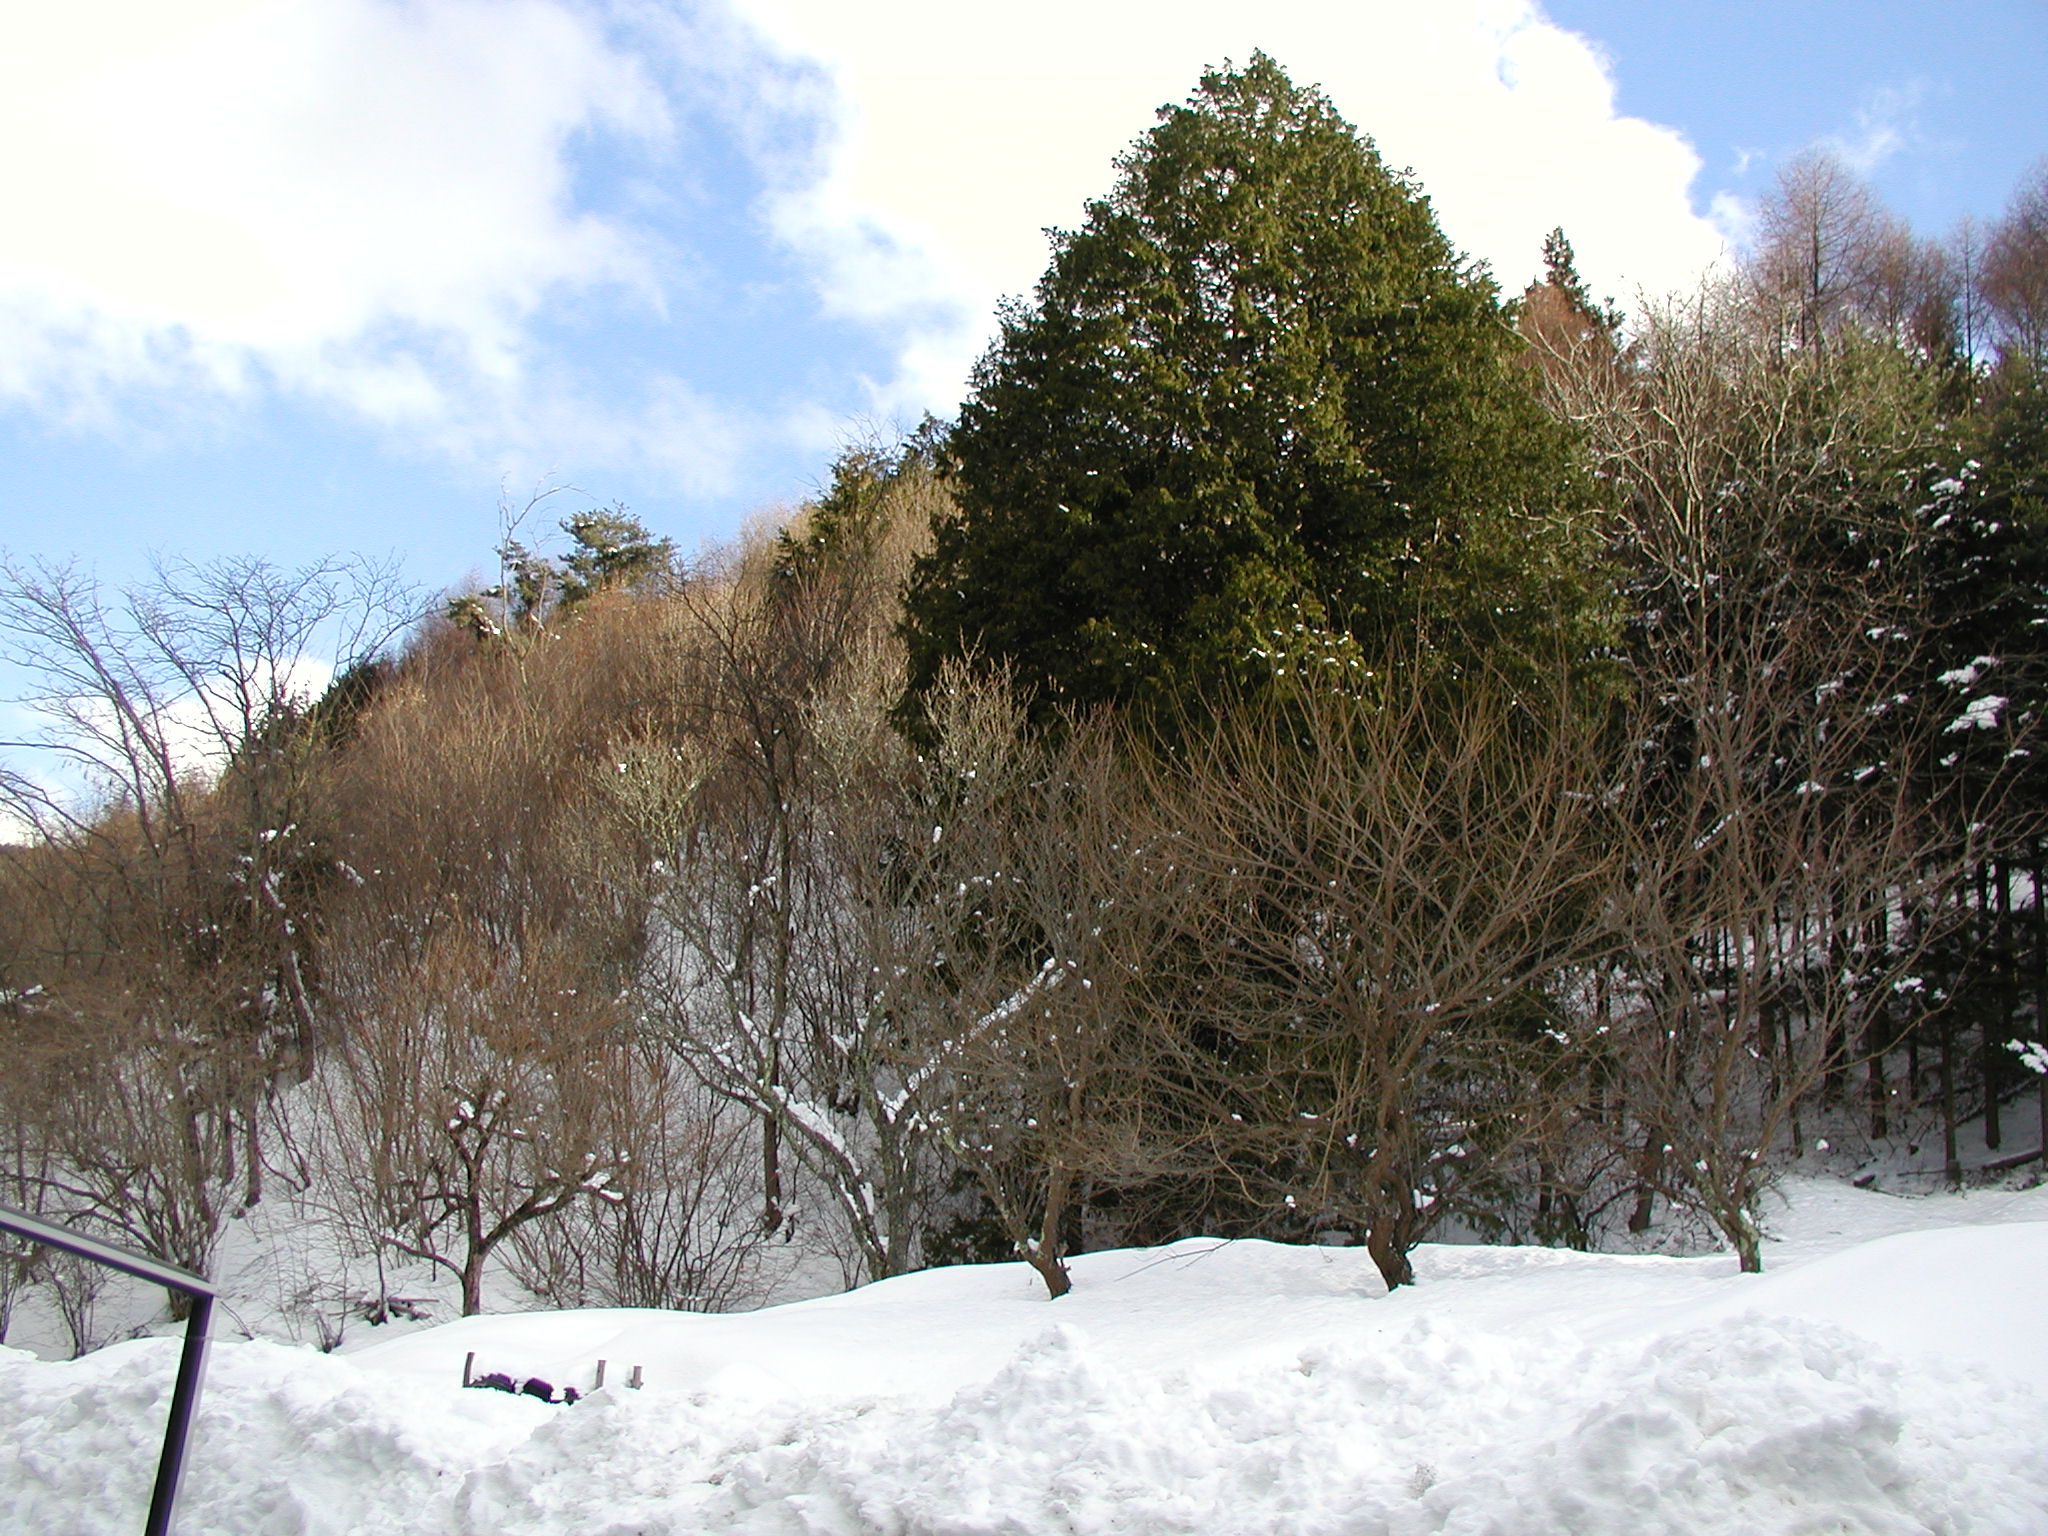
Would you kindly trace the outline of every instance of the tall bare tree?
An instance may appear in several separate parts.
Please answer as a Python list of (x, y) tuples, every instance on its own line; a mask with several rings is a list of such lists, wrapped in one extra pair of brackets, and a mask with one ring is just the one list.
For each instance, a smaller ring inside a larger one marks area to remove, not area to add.
[(605, 1055), (607, 1117), (613, 1150), (612, 1174), (603, 1187), (614, 1196), (581, 1199), (544, 1220), (524, 1224), (511, 1234), (509, 1268), (527, 1291), (557, 1307), (610, 1306), (720, 1312), (759, 1304), (802, 1251), (761, 1229), (752, 1115), (709, 1092), (662, 1038), (630, 1027), (627, 1042)]
[(894, 1058), (893, 974), (878, 959), (894, 942), (888, 887), (913, 755), (887, 719), (903, 683), (895, 592), (942, 493), (918, 460), (857, 451), (843, 460), (833, 488), (802, 527), (698, 577), (678, 594), (674, 724), (625, 755), (613, 802), (660, 871), (644, 981), (660, 1027), (708, 1087), (759, 1117), (764, 1227), (775, 1231), (790, 1213), (799, 1181), (809, 1180), (849, 1246), (850, 1275), (874, 1278), (911, 1268), (918, 1256), (932, 1142)]
[(1613, 991), (1632, 1135), (1640, 1135), (1639, 1178), (1710, 1217), (1752, 1269), (1760, 1261), (1754, 1210), (1774, 1158), (1792, 1149), (1801, 1108), (1819, 1086), (1838, 1093), (1854, 1063), (1867, 1067), (1871, 1113), (1886, 1112), (1885, 1053), (1926, 1000), (1910, 978), (1956, 912), (1956, 885), (1976, 857), (2003, 779), (1953, 772), (1966, 738), (2013, 728), (1988, 689), (1963, 705), (1950, 685), (1977, 671), (1952, 669), (1930, 579), (1953, 445), (1944, 439), (1934, 379), (1894, 342), (1842, 332), (1832, 348), (1783, 352), (1774, 314), (1726, 291), (1707, 291), (1691, 304), (1646, 315), (1628, 370), (1591, 386), (1582, 411), (1600, 469), (1617, 496), (1618, 532), (1636, 607), (1630, 652), (1639, 703), (1619, 841), (1626, 863), (1611, 904), (1622, 944)]
[(1604, 811), (1596, 714), (1562, 681), (1549, 693), (1487, 677), (1455, 679), (1418, 664), (1366, 685), (1314, 684), (1275, 707), (1239, 711), (1191, 749), (1161, 796), (1178, 828), (1177, 859), (1195, 899), (1180, 952), (1195, 971), (1175, 1006), (1192, 1010), (1176, 1027), (1225, 1071), (1238, 1106), (1216, 1133), (1228, 1159), (1266, 1196), (1362, 1237), (1389, 1288), (1413, 1281), (1409, 1252), (1458, 1204), (1468, 1180), (1517, 1144), (1542, 1113), (1531, 1097), (1573, 984), (1600, 945)]
[(614, 998), (592, 987), (578, 956), (525, 952), (512, 970), (478, 930), (450, 923), (412, 943), (396, 942), (336, 986), (351, 1026), (329, 1082), (328, 1103), (379, 1240), (400, 1254), (427, 1261), (458, 1280), (464, 1316), (481, 1311), (486, 1268), (508, 1240), (583, 1198), (621, 1202), (624, 1140), (613, 1087), (623, 1076)]
[(1162, 952), (1172, 938), (1172, 892), (1159, 848), (1147, 845), (1142, 782), (1130, 769), (1117, 725), (1105, 716), (1065, 721), (1049, 733), (1033, 730), (1006, 681), (948, 663), (925, 697), (929, 746), (908, 778), (882, 943), (902, 1082), (918, 1096), (921, 1120), (974, 1179), (1010, 1248), (1038, 1271), (1055, 1299), (1071, 1287), (1067, 1268), (1090, 1200), (1204, 1166), (1209, 1127), (1177, 1110), (1170, 1056), (1157, 1050), (1142, 998), (1160, 979)]
[(2010, 354), (2025, 358), (2038, 367), (2048, 362), (2048, 159), (2037, 163), (2016, 190), (2004, 214), (1992, 229), (1984, 252), (1982, 294), (1995, 319), (2001, 344)]
[(459, 1282), (465, 1312), (479, 1308), (486, 1271), (539, 1223), (568, 1220), (578, 1202), (627, 1198), (636, 1019), (629, 992), (643, 932), (647, 878), (637, 854), (597, 809), (595, 789), (618, 773), (611, 747), (660, 704), (660, 611), (623, 594), (581, 607), (575, 620), (532, 646), (506, 647), (436, 623), (359, 722), (337, 781), (348, 832), (340, 847), (343, 883), (330, 903), (327, 993), (340, 1036), (321, 1087), (342, 1149), (335, 1161), (373, 1243), (433, 1263)]
[(1804, 348), (1824, 348), (1842, 326), (1855, 318), (1884, 324), (1910, 314), (1918, 264), (1909, 231), (1886, 211), (1868, 184), (1826, 150), (1811, 150), (1794, 159), (1780, 173), (1775, 195), (1765, 200), (1758, 217), (1758, 245), (1750, 265), (1759, 296), (1778, 311), (1782, 338)]
[(63, 1088), (49, 1103), (52, 1144), (76, 1207), (161, 1256), (203, 1272), (224, 1215), (261, 1197), (260, 1109), (279, 1076), (307, 1072), (320, 1046), (315, 998), (322, 892), (331, 874), (323, 770), (327, 740), (312, 704), (309, 669), (369, 659), (411, 613), (388, 570), (344, 561), (289, 573), (255, 560), (201, 566), (162, 565), (150, 583), (116, 594), (76, 568), (12, 564), (0, 572), (0, 633), (34, 682), (28, 703), (47, 725), (0, 778), (0, 803), (33, 838), (14, 871), (33, 888), (38, 923), (10, 968), (42, 989), (36, 1011), (51, 1035)]

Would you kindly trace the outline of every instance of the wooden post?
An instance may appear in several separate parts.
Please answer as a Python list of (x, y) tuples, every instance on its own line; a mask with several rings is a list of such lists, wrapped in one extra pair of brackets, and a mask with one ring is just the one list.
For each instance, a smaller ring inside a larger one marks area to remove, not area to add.
[(476, 1357), (475, 1351), (469, 1351), (466, 1355), (462, 1373), (462, 1386), (466, 1388), (472, 1384), (474, 1362)]
[(627, 1386), (632, 1389), (640, 1389), (643, 1383), (642, 1367), (636, 1364), (632, 1369), (627, 1382)]
[(595, 1392), (603, 1388), (605, 1381), (607, 1361), (603, 1359), (599, 1359), (596, 1364), (594, 1383), (591, 1390)]

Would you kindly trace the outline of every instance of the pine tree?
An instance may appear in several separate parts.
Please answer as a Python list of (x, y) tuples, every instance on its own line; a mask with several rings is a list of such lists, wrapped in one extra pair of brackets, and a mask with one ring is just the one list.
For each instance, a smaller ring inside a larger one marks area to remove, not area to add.
[(572, 605), (606, 589), (628, 587), (669, 574), (673, 566), (675, 551), (671, 540), (655, 538), (622, 504), (586, 511), (565, 518), (560, 525), (575, 546), (562, 558), (560, 577), (562, 605)]
[(1515, 308), (1515, 327), (1529, 345), (1526, 364), (1541, 371), (1558, 415), (1569, 416), (1575, 413), (1574, 401), (1588, 389), (1610, 385), (1622, 362), (1621, 332), (1624, 316), (1612, 300), (1596, 301), (1577, 269), (1575, 254), (1561, 226), (1552, 230), (1543, 243), (1544, 278), (1527, 286)]
[(600, 592), (637, 588), (661, 582), (675, 574), (675, 550), (672, 540), (658, 539), (621, 504), (579, 512), (559, 523), (573, 547), (559, 559), (545, 555), (508, 535), (497, 551), (503, 575), (500, 585), (451, 598), (445, 610), (449, 620), (480, 638), (503, 638), (547, 626)]
[(892, 537), (903, 512), (898, 503), (928, 487), (936, 475), (944, 429), (929, 413), (914, 431), (892, 446), (876, 438), (849, 444), (832, 465), (830, 482), (819, 497), (805, 506), (803, 519), (778, 533), (773, 568), (785, 582), (814, 578), (833, 562), (872, 558), (878, 545)]
[(1165, 696), (1227, 680), (1246, 685), (1305, 670), (1364, 669), (1421, 621), (1439, 646), (1479, 651), (1555, 632), (1558, 613), (1583, 614), (1586, 564), (1553, 527), (1580, 502), (1567, 433), (1543, 412), (1490, 277), (1451, 248), (1423, 196), (1312, 89), (1298, 88), (1261, 53), (1244, 68), (1213, 71), (1118, 162), (1118, 182), (1075, 232), (1055, 232), (1053, 259), (1030, 304), (1012, 303), (947, 444), (961, 513), (941, 524), (908, 592), (913, 697), (956, 654), (1005, 660), (1039, 707)]

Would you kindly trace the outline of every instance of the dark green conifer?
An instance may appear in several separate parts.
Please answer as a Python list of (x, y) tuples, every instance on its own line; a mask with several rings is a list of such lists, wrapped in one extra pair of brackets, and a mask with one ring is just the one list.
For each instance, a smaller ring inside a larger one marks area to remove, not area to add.
[(1053, 259), (1030, 304), (1010, 304), (948, 444), (961, 514), (942, 523), (908, 593), (913, 698), (950, 655), (1002, 658), (1040, 706), (1165, 696), (1226, 681), (1247, 685), (1306, 670), (1363, 669), (1422, 624), (1433, 646), (1476, 652), (1529, 644), (1584, 611), (1587, 563), (1557, 532), (1581, 504), (1567, 434), (1540, 406), (1490, 277), (1451, 248), (1422, 195), (1312, 89), (1299, 88), (1265, 55), (1212, 73), (1119, 161), (1117, 183), (1076, 232), (1055, 232)]
[(610, 507), (579, 512), (563, 520), (560, 527), (571, 538), (573, 548), (562, 558), (560, 575), (561, 601), (566, 607), (607, 589), (630, 587), (667, 574), (673, 569), (675, 550), (671, 540), (655, 538), (621, 503)]

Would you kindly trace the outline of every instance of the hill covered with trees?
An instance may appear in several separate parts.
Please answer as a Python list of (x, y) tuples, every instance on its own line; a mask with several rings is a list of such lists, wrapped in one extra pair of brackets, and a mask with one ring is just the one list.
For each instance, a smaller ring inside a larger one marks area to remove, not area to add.
[[(286, 1206), (327, 1255), (290, 1307), (313, 1338), (392, 1313), (391, 1269), (425, 1267), (473, 1312), (495, 1274), (556, 1305), (743, 1306), (773, 1289), (796, 1252), (857, 1283), (961, 1258), (1025, 1257), (1058, 1296), (1074, 1252), (1209, 1233), (1364, 1245), (1388, 1286), (1408, 1284), (1414, 1246), (1442, 1231), (1588, 1247), (1712, 1232), (1755, 1267), (1761, 1195), (1802, 1150), (1931, 1138), (1959, 1183), (1963, 1123), (2020, 1167), (2048, 1133), (2048, 910), (2040, 900), (2048, 427), (2048, 169), (1987, 235), (1922, 241), (1825, 157), (1791, 166), (1739, 269), (1627, 316), (1587, 292), (1560, 230), (1540, 282), (1510, 301), (1436, 229), (1426, 198), (1313, 92), (1264, 57), (1213, 73), (1132, 150), (983, 359), (957, 421), (844, 453), (825, 492), (776, 531), (688, 562), (619, 507), (567, 517), (562, 555), (506, 539), (498, 583), (420, 613), (381, 573), (351, 561), (297, 574), (231, 561), (113, 594), (74, 570), (9, 566), (0, 617), (82, 795), (10, 768), (0, 792), (25, 836), (0, 850), (0, 1200), (94, 1228), (204, 1273), (250, 1212)], [(30, 1299), (94, 1343), (92, 1278), (26, 1252), (0, 1267), (0, 1315)], [(338, 660), (331, 687), (303, 686), (309, 655)]]

